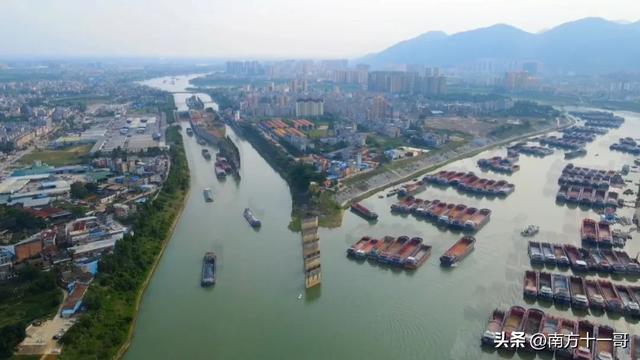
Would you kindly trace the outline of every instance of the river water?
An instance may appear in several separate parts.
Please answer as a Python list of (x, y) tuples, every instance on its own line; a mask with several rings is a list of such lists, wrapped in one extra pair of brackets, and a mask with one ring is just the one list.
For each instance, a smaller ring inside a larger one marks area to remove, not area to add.
[[(228, 133), (240, 149), (242, 166), (240, 183), (229, 179), (220, 183), (215, 177), (212, 163), (204, 159), (194, 138), (184, 136), (191, 173), (191, 192), (182, 216), (143, 298), (132, 344), (126, 359), (491, 359), (521, 356), (481, 350), (479, 340), (490, 312), (497, 306), (505, 308), (515, 304), (540, 308), (549, 313), (569, 317), (583, 315), (547, 305), (525, 303), (521, 292), (523, 271), (531, 268), (527, 255), (527, 240), (518, 233), (526, 224), (538, 224), (542, 228), (536, 240), (579, 244), (579, 224), (584, 216), (597, 216), (591, 210), (555, 205), (557, 179), (565, 163), (561, 151), (545, 158), (520, 157), (521, 170), (508, 178), (516, 185), (516, 191), (506, 199), (483, 199), (466, 196), (451, 189), (428, 188), (419, 197), (457, 202), (493, 209), (492, 220), (477, 234), (476, 250), (456, 268), (447, 271), (439, 267), (438, 257), (459, 238), (461, 234), (440, 230), (429, 223), (414, 218), (390, 215), (389, 207), (395, 199), (373, 196), (362, 203), (378, 212), (380, 219), (373, 225), (347, 211), (341, 228), (320, 231), (322, 255), (323, 281), (321, 288), (304, 292), (300, 237), (287, 229), (291, 210), (291, 200), (287, 185), (247, 141), (239, 138), (229, 129)], [(347, 259), (344, 250), (364, 234), (375, 236), (392, 235), (422, 236), (433, 248), (432, 257), (413, 274)], [(576, 165), (615, 169), (633, 161), (633, 156), (609, 151), (608, 146), (620, 136), (640, 137), (640, 114), (622, 113), (627, 119), (624, 125), (588, 145), (588, 156), (573, 161)], [(210, 249), (218, 253), (218, 283), (212, 289), (202, 289), (199, 285), (202, 255)], [(595, 322), (610, 324), (620, 331), (640, 334), (640, 327), (621, 319), (588, 315)], [(477, 158), (505, 154), (505, 149), (497, 149), (451, 164), (446, 168), (479, 171), (475, 165)], [(244, 207), (251, 207), (264, 224), (258, 232), (250, 228), (241, 215)], [(181, 91), (163, 79), (154, 79), (146, 83), (169, 91)], [(640, 250), (640, 236), (636, 235), (625, 248), (633, 256)], [(213, 189), (215, 202), (206, 204), (201, 191), (207, 186)], [(176, 103), (183, 102), (186, 96), (177, 94)], [(639, 175), (635, 172), (628, 177), (637, 182)], [(187, 77), (177, 77), (182, 84), (187, 84)], [(621, 212), (628, 215), (634, 211), (628, 208)], [(486, 177), (501, 178), (488, 172)]]

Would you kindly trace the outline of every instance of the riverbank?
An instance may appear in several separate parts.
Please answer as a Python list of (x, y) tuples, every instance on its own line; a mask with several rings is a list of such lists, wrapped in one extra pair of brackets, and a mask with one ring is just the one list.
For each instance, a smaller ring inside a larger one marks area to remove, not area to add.
[[(417, 167), (412, 163), (414, 171), (402, 175), (396, 170), (385, 171), (363, 179), (360, 179), (356, 182), (352, 182), (348, 188), (337, 193), (335, 197), (336, 201), (343, 208), (347, 208), (351, 203), (359, 201), (387, 188), (397, 185), (435, 170), (446, 165), (456, 161), (474, 156), (484, 151), (492, 149), (512, 142), (526, 139), (566, 128), (575, 124), (575, 119), (569, 118), (566, 123), (559, 126), (551, 127), (502, 140), (495, 143), (472, 149), (426, 166)], [(370, 188), (366, 188), (368, 181), (375, 177), (382, 177), (380, 184)], [(351, 192), (354, 188), (361, 191), (357, 192)], [(362, 189), (363, 186), (358, 186), (358, 184), (364, 184), (365, 189)], [(426, 159), (428, 162), (429, 157), (420, 160)]]
[(170, 149), (171, 167), (161, 190), (156, 199), (144, 206), (136, 221), (135, 234), (118, 242), (112, 254), (104, 257), (100, 262), (100, 272), (89, 289), (84, 304), (87, 308), (87, 312), (81, 316), (79, 321), (63, 338), (64, 349), (61, 359), (100, 358), (119, 358), (125, 353), (131, 341), (140, 301), (181, 214), (189, 188), (190, 174), (182, 138), (177, 127), (170, 127), (167, 131), (167, 139), (172, 145)]

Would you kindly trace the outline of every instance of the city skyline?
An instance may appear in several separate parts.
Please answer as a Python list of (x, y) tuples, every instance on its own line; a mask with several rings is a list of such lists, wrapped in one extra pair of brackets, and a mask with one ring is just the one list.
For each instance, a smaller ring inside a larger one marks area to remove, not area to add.
[(0, 57), (52, 56), (61, 57), (85, 57), (100, 56), (123, 57), (262, 58), (306, 57), (325, 58), (354, 58), (382, 50), (396, 43), (430, 31), (443, 31), (449, 34), (485, 27), (500, 23), (508, 24), (529, 32), (540, 32), (561, 24), (587, 17), (600, 17), (614, 21), (638, 21), (628, 15), (640, 13), (640, 4), (632, 0), (618, 0), (615, 6), (600, 7), (597, 1), (564, 0), (560, 2), (548, 0), (538, 1), (477, 0), (435, 1), (422, 2), (413, 0), (396, 1), (392, 8), (383, 2), (368, 2), (357, 0), (342, 2), (331, 0), (320, 3), (277, 0), (264, 4), (252, 1), (224, 2), (197, 0), (185, 5), (166, 0), (150, 2), (146, 0), (87, 3), (78, 0), (54, 1), (47, 0), (39, 2), (37, 8), (31, 3), (9, 0), (3, 4), (3, 11), (0, 15), (0, 32), (14, 35), (0, 39)]

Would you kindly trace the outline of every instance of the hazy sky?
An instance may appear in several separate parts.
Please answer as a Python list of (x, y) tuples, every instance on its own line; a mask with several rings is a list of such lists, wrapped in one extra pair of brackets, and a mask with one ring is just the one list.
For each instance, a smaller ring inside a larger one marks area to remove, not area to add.
[(507, 23), (531, 32), (537, 32), (567, 21), (596, 16), (614, 20), (637, 20), (640, 16), (640, 0), (340, 0), (106, 0), (0, 0), (0, 56), (31, 55), (132, 56), (275, 57), (353, 57), (380, 50), (399, 41), (433, 30), (440, 30), (451, 33), (502, 23)]

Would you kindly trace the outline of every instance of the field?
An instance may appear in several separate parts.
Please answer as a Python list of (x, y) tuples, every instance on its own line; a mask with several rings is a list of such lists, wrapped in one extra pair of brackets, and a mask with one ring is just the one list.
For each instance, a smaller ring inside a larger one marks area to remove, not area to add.
[(39, 160), (51, 166), (62, 166), (78, 164), (82, 162), (84, 156), (88, 154), (92, 146), (93, 145), (81, 145), (59, 150), (37, 150), (22, 157), (20, 161), (21, 165), (31, 165), (34, 161)]

